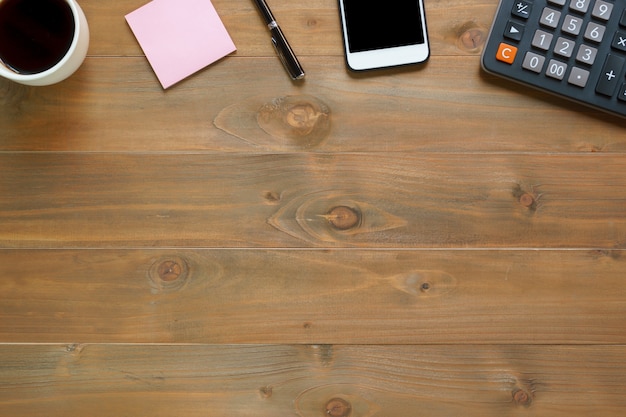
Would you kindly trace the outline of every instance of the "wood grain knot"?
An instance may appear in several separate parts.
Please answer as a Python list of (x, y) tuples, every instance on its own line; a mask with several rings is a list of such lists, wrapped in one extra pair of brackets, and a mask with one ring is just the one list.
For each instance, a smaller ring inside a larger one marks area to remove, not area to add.
[(520, 205), (532, 212), (536, 211), (539, 206), (539, 200), (541, 195), (535, 192), (535, 187), (531, 186), (527, 187), (523, 187), (520, 185), (516, 185), (513, 190), (513, 195), (518, 201)]
[(535, 199), (533, 195), (529, 193), (525, 193), (520, 196), (519, 201), (521, 205), (528, 208), (532, 207), (535, 202)]
[(458, 37), (457, 44), (458, 48), (465, 51), (474, 53), (481, 50), (486, 40), (486, 31), (473, 22), (468, 22), (458, 28), (457, 33)]
[(160, 279), (164, 281), (170, 282), (175, 280), (179, 278), (183, 272), (183, 268), (180, 263), (174, 260), (168, 260), (160, 263), (158, 267), (158, 274)]
[(328, 416), (337, 417), (346, 417), (350, 415), (352, 409), (351, 404), (347, 401), (341, 398), (333, 398), (327, 402), (325, 409)]
[(77, 354), (81, 353), (85, 345), (77, 343), (73, 343), (66, 346), (66, 351), (70, 353), (77, 353)]
[(414, 297), (418, 297), (421, 299), (429, 299), (444, 296), (448, 296), (456, 290), (458, 284), (456, 279), (447, 272), (443, 271), (416, 270), (404, 274), (400, 274), (389, 278), (389, 282), (396, 288)]
[(263, 196), (267, 203), (271, 204), (275, 204), (280, 202), (281, 200), (281, 194), (277, 192), (273, 191), (268, 191), (263, 194)]
[(515, 404), (520, 406), (529, 407), (532, 403), (532, 398), (527, 391), (524, 390), (519, 388), (517, 388), (512, 391), (512, 397)]
[(387, 231), (395, 228), (404, 227), (408, 222), (404, 219), (393, 215), (366, 201), (360, 200), (360, 196), (354, 196), (344, 190), (334, 190), (319, 192), (303, 192), (291, 200), (287, 201), (267, 220), (268, 224), (289, 235), (319, 245), (338, 244), (342, 245), (349, 244), (362, 238), (366, 239), (365, 234)]
[(288, 140), (293, 145), (303, 148), (312, 148), (320, 145), (330, 132), (330, 108), (324, 103), (315, 97), (302, 95), (304, 96), (289, 96), (277, 98), (259, 108), (257, 119), (257, 123), (268, 134), (278, 139)]
[(152, 265), (149, 271), (149, 276), (152, 288), (154, 292), (167, 291), (174, 291), (183, 287), (188, 279), (189, 269), (188, 263), (183, 258), (176, 256), (170, 256), (157, 259)]
[(355, 228), (359, 226), (361, 222), (361, 214), (355, 209), (350, 207), (344, 206), (339, 206), (331, 209), (326, 216), (330, 224), (335, 228), (342, 231), (349, 230)]
[(273, 388), (270, 386), (263, 386), (265, 387), (261, 387), (259, 390), (260, 393), (263, 398), (270, 398), (273, 394)]

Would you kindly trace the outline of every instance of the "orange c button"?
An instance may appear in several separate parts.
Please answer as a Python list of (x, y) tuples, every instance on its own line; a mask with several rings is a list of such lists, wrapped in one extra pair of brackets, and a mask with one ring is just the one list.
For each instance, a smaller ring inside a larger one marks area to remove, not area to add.
[(516, 55), (518, 50), (518, 48), (514, 46), (504, 43), (500, 43), (496, 57), (497, 60), (510, 64), (513, 64)]

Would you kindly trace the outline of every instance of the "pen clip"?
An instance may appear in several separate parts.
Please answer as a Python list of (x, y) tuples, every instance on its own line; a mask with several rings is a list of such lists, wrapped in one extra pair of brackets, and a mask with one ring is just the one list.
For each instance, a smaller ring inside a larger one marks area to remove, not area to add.
[(298, 80), (304, 78), (305, 73), (288, 43), (279, 26), (271, 27), (272, 39), (272, 43), (283, 65), (293, 80)]

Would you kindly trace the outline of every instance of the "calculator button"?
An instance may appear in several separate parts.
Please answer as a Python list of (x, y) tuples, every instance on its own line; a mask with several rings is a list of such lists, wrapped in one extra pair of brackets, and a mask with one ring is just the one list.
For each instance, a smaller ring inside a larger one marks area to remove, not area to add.
[(614, 93), (617, 87), (621, 82), (620, 74), (621, 74), (625, 59), (613, 54), (608, 54), (600, 75), (596, 88), (596, 92), (608, 96), (613, 96)]
[(626, 8), (622, 13), (619, 24), (623, 27), (626, 27)]
[(566, 4), (566, 0), (548, 0), (549, 3), (559, 6), (564, 6)]
[(582, 69), (578, 67), (573, 67), (569, 77), (568, 82), (573, 85), (583, 88), (585, 87), (589, 78), (589, 71)]
[(543, 9), (542, 14), (540, 20), (540, 24), (547, 27), (554, 29), (558, 27), (559, 19), (560, 21), (561, 12), (547, 7)]
[(501, 43), (499, 46), (498, 51), (496, 55), (496, 59), (500, 61), (504, 62), (508, 64), (512, 64), (514, 62), (518, 49), (517, 47), (505, 43)]
[(534, 35), (532, 42), (532, 46), (541, 49), (545, 51), (549, 50), (553, 38), (552, 34), (541, 30), (537, 30)]
[(590, 65), (593, 65), (595, 61), (598, 52), (596, 48), (584, 44), (580, 44), (576, 58), (578, 62)]
[(605, 21), (609, 21), (613, 8), (613, 4), (605, 1), (600, 0), (595, 3), (592, 13), (592, 16)]
[(571, 0), (570, 3), (570, 9), (585, 14), (588, 10), (589, 6), (591, 2), (591, 0)]
[(536, 73), (540, 73), (543, 69), (545, 58), (544, 56), (531, 52), (527, 52), (524, 59), (522, 66), (524, 69), (532, 71)]
[(559, 80), (563, 80), (567, 68), (567, 64), (553, 59), (549, 61), (547, 70), (546, 71), (546, 76)]
[(521, 0), (514, 3), (511, 13), (514, 16), (525, 19), (529, 19), (528, 18), (532, 9), (532, 3), (531, 3), (527, 1)]
[(567, 15), (564, 20), (561, 30), (566, 33), (571, 35), (576, 36), (580, 33), (583, 23), (582, 19), (571, 15)]
[(571, 57), (575, 46), (575, 42), (571, 40), (561, 37), (559, 37), (555, 44), (554, 53), (560, 56), (567, 58)]
[(626, 101), (626, 83), (623, 83), (621, 87), (618, 95), (618, 99), (621, 101)]
[(618, 49), (618, 50), (626, 52), (626, 32), (617, 31), (615, 35), (611, 44), (614, 49)]
[(520, 41), (522, 38), (524, 30), (524, 25), (515, 22), (509, 21), (505, 29), (504, 36), (508, 38), (513, 40)]
[(584, 37), (588, 40), (593, 42), (600, 43), (603, 38), (605, 33), (606, 27), (593, 22), (589, 22), (586, 29)]

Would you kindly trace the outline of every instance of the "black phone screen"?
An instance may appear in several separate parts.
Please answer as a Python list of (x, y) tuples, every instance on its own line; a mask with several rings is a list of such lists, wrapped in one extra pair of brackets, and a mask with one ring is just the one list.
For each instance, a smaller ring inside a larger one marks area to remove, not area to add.
[(388, 0), (384, 1), (364, 0), (343, 0), (347, 37), (350, 52), (359, 52), (424, 43), (423, 26), (421, 19), (419, 0)]

